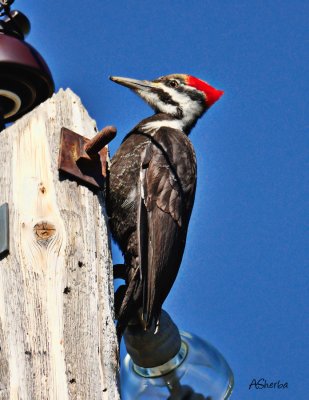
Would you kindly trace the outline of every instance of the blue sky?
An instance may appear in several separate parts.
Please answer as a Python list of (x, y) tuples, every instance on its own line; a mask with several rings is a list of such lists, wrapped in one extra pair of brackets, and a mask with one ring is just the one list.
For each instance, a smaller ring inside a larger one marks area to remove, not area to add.
[[(189, 73), (207, 81), (226, 93), (200, 121), (190, 136), (196, 150), (198, 162), (198, 186), (186, 250), (179, 276), (165, 306), (180, 328), (190, 331), (208, 340), (222, 352), (232, 367), (236, 381), (233, 399), (244, 400), (306, 399), (308, 376), (308, 273), (306, 260), (308, 244), (305, 231), (308, 214), (305, 207), (308, 191), (305, 158), (308, 154), (308, 142), (304, 132), (308, 125), (308, 1), (222, 1), (212, 2), (205, 0), (179, 1), (79, 1), (16, 0), (14, 5), (30, 17), (33, 29), (27, 40), (42, 53), (51, 68), (57, 89), (69, 87), (77, 93), (100, 128), (109, 124), (117, 125), (118, 135), (110, 147), (112, 155), (124, 136), (138, 121), (151, 114), (151, 110), (136, 96), (128, 90), (109, 81), (107, 76), (115, 75), (149, 79), (171, 73)], [(247, 390), (253, 378), (264, 378), (268, 381), (288, 382), (289, 390)], [(115, 253), (115, 261), (120, 262), (119, 254)]]

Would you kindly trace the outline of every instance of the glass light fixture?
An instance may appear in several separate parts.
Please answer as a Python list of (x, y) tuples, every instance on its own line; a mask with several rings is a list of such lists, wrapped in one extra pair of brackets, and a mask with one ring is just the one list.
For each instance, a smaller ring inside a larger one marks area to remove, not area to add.
[(227, 400), (231, 396), (234, 381), (232, 371), (220, 352), (207, 342), (198, 337), (187, 332), (179, 332), (167, 313), (162, 312), (159, 331), (155, 333), (149, 333), (135, 327), (127, 329), (125, 336), (126, 347), (128, 351), (121, 368), (121, 384), (122, 400), (153, 400), (157, 399), (174, 400)]

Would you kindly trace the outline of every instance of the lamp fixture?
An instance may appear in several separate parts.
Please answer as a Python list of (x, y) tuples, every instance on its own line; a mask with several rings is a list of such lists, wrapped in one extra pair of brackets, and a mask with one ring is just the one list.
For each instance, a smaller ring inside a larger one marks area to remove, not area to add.
[(0, 106), (0, 112), (2, 120), (2, 128), (6, 122), (13, 122), (31, 110), (51, 96), (54, 91), (54, 83), (49, 69), (42, 57), (32, 46), (24, 41), (25, 36), (30, 32), (30, 21), (24, 14), (16, 10), (11, 11), (10, 7), (14, 0), (0, 0)]
[(228, 400), (232, 392), (234, 381), (232, 371), (220, 352), (207, 342), (188, 332), (178, 331), (177, 327), (166, 312), (162, 311), (159, 330), (155, 334), (151, 331), (145, 331), (138, 325), (129, 326), (126, 330), (124, 336), (126, 347), (128, 352), (121, 367), (122, 400), (153, 400), (157, 399), (172, 400)]

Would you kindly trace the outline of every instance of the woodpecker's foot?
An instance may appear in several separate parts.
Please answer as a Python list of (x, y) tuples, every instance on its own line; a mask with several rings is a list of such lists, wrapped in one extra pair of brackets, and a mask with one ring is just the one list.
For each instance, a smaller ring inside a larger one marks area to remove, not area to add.
[(119, 315), (119, 313), (126, 293), (127, 287), (126, 285), (121, 285), (116, 291), (114, 295), (114, 301), (115, 313), (115, 317), (118, 321)]
[(113, 275), (114, 279), (121, 279), (126, 280), (127, 276), (127, 269), (125, 264), (115, 264), (113, 267)]

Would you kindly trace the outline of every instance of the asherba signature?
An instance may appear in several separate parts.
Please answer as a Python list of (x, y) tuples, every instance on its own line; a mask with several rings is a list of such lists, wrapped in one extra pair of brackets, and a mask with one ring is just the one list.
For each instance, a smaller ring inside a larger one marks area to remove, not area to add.
[(268, 382), (266, 379), (262, 378), (258, 379), (258, 380), (254, 378), (249, 385), (249, 390), (254, 389), (288, 389), (288, 382), (281, 382), (280, 380), (272, 382)]

